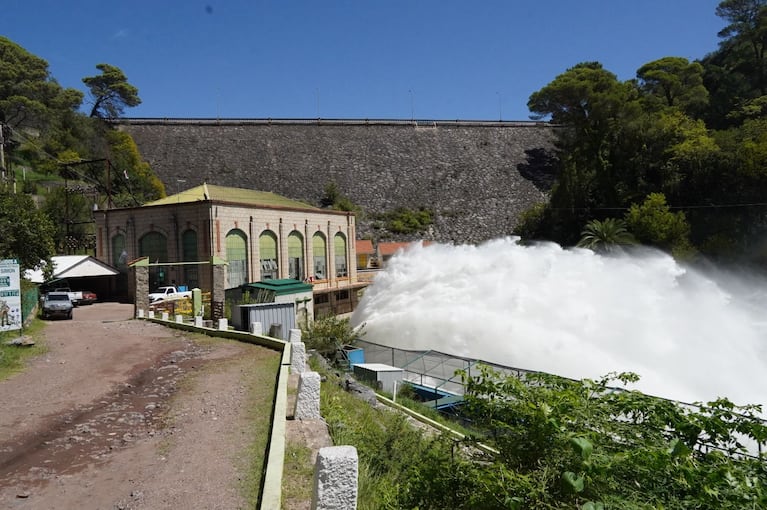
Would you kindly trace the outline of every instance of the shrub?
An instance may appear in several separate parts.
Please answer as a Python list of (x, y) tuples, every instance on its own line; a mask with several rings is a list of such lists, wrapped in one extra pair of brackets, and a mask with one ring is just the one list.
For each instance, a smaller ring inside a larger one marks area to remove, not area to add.
[(336, 316), (329, 316), (312, 321), (308, 326), (302, 328), (302, 340), (308, 349), (314, 349), (325, 358), (333, 358), (338, 350), (344, 345), (348, 345), (353, 344), (356, 339), (363, 334), (361, 329), (353, 330), (350, 325), (348, 318), (340, 318)]
[(416, 210), (412, 210), (405, 208), (399, 208), (385, 215), (384, 219), (386, 228), (392, 232), (400, 234), (408, 234), (425, 231), (433, 222), (433, 211), (423, 207)]

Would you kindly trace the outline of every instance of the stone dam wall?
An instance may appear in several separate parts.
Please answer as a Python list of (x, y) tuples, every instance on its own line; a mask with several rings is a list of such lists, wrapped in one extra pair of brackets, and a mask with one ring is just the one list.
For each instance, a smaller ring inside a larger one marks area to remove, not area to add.
[(358, 220), (358, 237), (380, 238), (384, 234), (374, 227), (373, 215), (402, 207), (413, 209), (425, 207), (435, 211), (435, 221), (429, 231), (414, 237), (452, 243), (474, 243), (511, 234), (521, 213), (534, 204), (545, 200), (553, 180), (552, 161), (553, 128), (549, 124), (532, 122), (292, 120), (123, 119), (118, 126), (132, 135), (143, 157), (165, 184), (168, 194), (207, 182), (213, 184), (269, 191), (315, 205), (320, 204), (326, 186), (333, 181), (341, 193), (368, 213)]

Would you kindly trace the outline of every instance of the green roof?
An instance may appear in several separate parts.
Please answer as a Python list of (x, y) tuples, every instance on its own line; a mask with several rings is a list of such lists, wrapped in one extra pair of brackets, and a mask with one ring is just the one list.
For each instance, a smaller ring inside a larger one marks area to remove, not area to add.
[(271, 280), (265, 280), (253, 283), (249, 283), (242, 286), (242, 288), (246, 290), (249, 288), (263, 289), (273, 291), (277, 296), (291, 294), (310, 292), (313, 290), (313, 286), (294, 279), (275, 279)]
[(146, 206), (169, 205), (183, 203), (189, 203), (209, 200), (219, 202), (243, 204), (259, 207), (276, 208), (285, 208), (318, 211), (322, 210), (305, 203), (290, 199), (273, 193), (248, 189), (228, 187), (208, 184), (207, 183), (158, 200), (143, 205)]

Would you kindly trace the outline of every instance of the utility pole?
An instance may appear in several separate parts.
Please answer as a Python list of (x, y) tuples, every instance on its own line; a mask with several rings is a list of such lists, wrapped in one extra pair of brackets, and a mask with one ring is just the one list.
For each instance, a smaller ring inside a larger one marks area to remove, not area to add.
[(65, 210), (65, 229), (64, 248), (67, 254), (70, 254), (70, 227), (71, 223), (69, 201), (68, 173), (68, 166), (64, 164), (64, 180)]
[(109, 159), (105, 159), (107, 175), (106, 184), (107, 201), (106, 206), (107, 209), (111, 209), (112, 205), (111, 196), (111, 163)]
[(5, 140), (4, 136), (5, 128), (5, 124), (0, 122), (0, 173), (1, 173), (0, 177), (0, 181), (5, 182), (6, 172), (5, 160), (4, 149)]

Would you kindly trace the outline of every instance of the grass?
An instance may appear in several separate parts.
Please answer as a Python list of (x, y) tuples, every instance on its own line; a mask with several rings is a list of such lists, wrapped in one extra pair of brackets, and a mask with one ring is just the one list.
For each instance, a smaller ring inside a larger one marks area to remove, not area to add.
[[(372, 407), (344, 390), (341, 378), (337, 370), (328, 369), (311, 356), (308, 361), (310, 369), (324, 375), (320, 395), (321, 413), (328, 427), (333, 444), (355, 446), (358, 454), (358, 509), (365, 510), (401, 507), (401, 490), (407, 490), (409, 478), (421, 476), (419, 467), (427, 456), (449, 455), (453, 447), (460, 443), (456, 439), (428, 427), (422, 429), (413, 426), (411, 419), (403, 413), (383, 405)], [(303, 502), (310, 501), (314, 480), (314, 466), (311, 460), (311, 450), (297, 441), (287, 443), (283, 476), (283, 508), (293, 508)], [(468, 435), (470, 431), (423, 403), (410, 398), (406, 389), (397, 399), (398, 403), (430, 418), (455, 431)]]
[(31, 338), (36, 344), (32, 346), (20, 346), (8, 345), (5, 343), (20, 336), (19, 331), (9, 331), (0, 333), (0, 381), (9, 378), (10, 376), (23, 370), (29, 359), (43, 354), (48, 351), (47, 345), (42, 341), (43, 335), (42, 335), (47, 323), (37, 319), (33, 319), (29, 327), (23, 329), (23, 334)]
[[(397, 395), (396, 403), (420, 414), (465, 436), (477, 435), (477, 431), (473, 431), (440, 412), (428, 403), (413, 399), (402, 395)], [(388, 398), (392, 398), (389, 394), (381, 393)]]
[(254, 362), (248, 363), (247, 370), (243, 375), (243, 380), (247, 382), (247, 396), (246, 403), (248, 411), (248, 421), (251, 427), (252, 437), (245, 456), (248, 465), (246, 471), (247, 475), (243, 480), (243, 491), (249, 506), (255, 508), (259, 507), (259, 502), (265, 470), (265, 463), (268, 457), (268, 450), (278, 372), (281, 360), (281, 354), (271, 350), (270, 356), (260, 356)]
[(285, 456), (285, 460), (283, 470), (282, 493), (282, 508), (291, 508), (294, 503), (298, 503), (306, 501), (311, 501), (314, 479), (314, 467), (311, 461), (311, 448), (293, 441), (289, 441), (286, 445)]
[(359, 399), (344, 391), (335, 372), (327, 372), (321, 390), (321, 414), (327, 423), (334, 445), (351, 445), (357, 449), (359, 462), (358, 483), (358, 509), (365, 510), (396, 507), (398, 493), (407, 477), (412, 476), (412, 469), (418, 466), (422, 458), (440, 436), (427, 435), (412, 426), (405, 415), (383, 406), (373, 407), (366, 404), (362, 405)]

